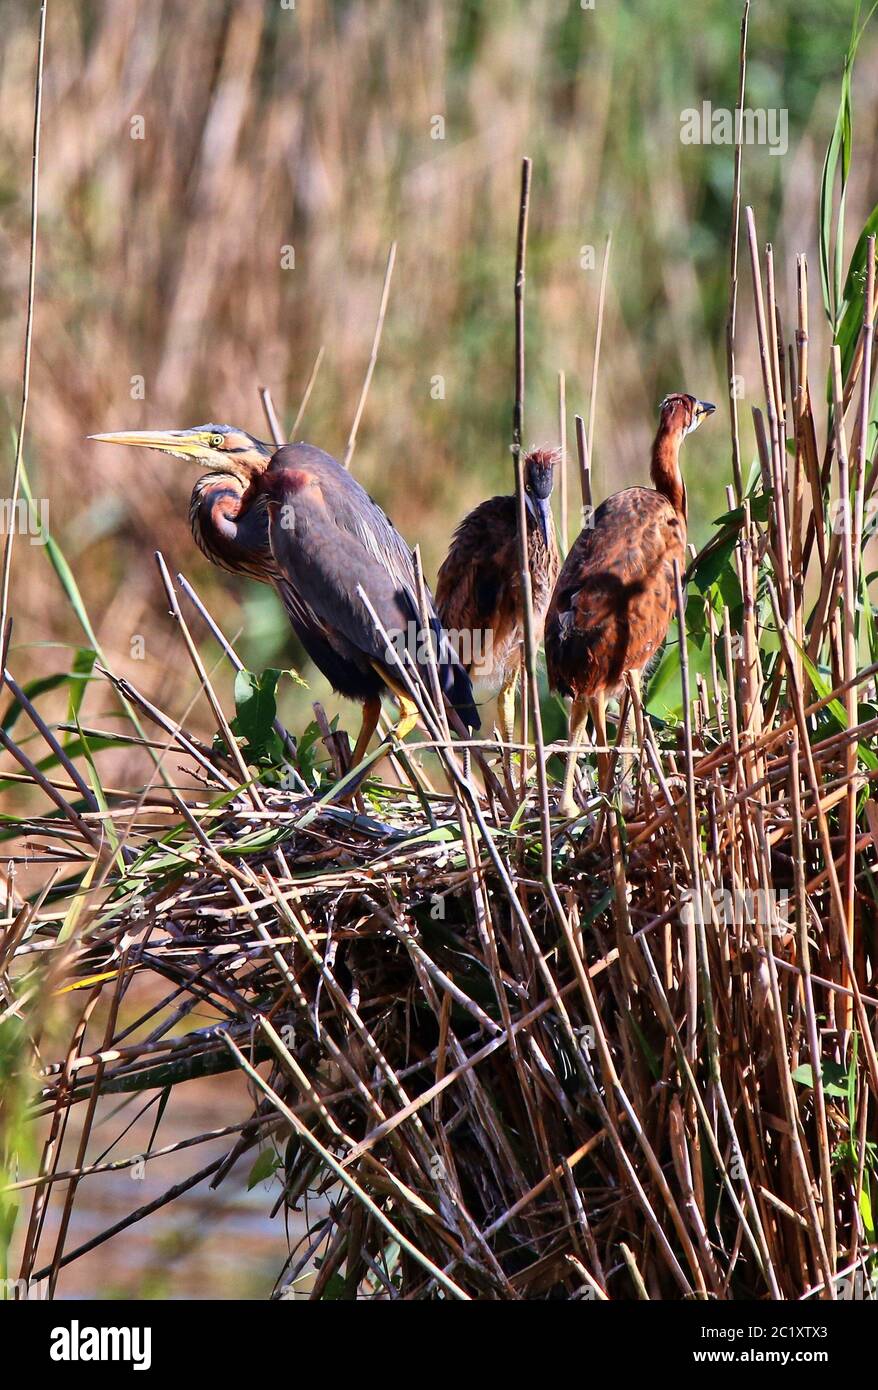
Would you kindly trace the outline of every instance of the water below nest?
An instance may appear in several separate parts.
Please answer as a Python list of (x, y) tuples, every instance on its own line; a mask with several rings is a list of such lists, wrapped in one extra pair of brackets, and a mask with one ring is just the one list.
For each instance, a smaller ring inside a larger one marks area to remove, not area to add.
[[(217, 1190), (210, 1189), (210, 1178), (76, 1260), (61, 1271), (56, 1292), (57, 1298), (114, 1299), (267, 1299), (291, 1249), (305, 1232), (305, 1212), (270, 1214), (281, 1192), (277, 1179), (260, 1182), (248, 1192), (247, 1181), (259, 1150), (254, 1149), (243, 1157)], [(146, 1162), (142, 1167), (83, 1178), (77, 1191), (64, 1249), (68, 1254), (227, 1152), (237, 1137), (230, 1134)], [(173, 1090), (152, 1147), (164, 1147), (247, 1118), (254, 1108), (242, 1076), (230, 1074), (188, 1082)], [(88, 1162), (96, 1162), (143, 1106), (143, 1098), (112, 1095), (100, 1101), (88, 1151)], [(139, 1117), (105, 1161), (144, 1153), (153, 1130), (156, 1104)], [(58, 1183), (48, 1210), (37, 1268), (50, 1263), (66, 1196), (66, 1184)], [(73, 1168), (86, 1107), (84, 1102), (71, 1111), (60, 1169)], [(16, 1230), (16, 1256), (29, 1213), (31, 1193), (27, 1192)]]

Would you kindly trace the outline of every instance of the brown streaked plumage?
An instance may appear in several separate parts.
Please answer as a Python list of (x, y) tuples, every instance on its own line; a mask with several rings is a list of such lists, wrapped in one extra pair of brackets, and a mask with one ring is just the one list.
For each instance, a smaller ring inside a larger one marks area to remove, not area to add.
[(674, 560), (684, 569), (687, 517), (686, 494), (679, 467), (679, 451), (683, 440), (715, 407), (686, 394), (673, 394), (661, 402), (659, 427), (652, 448), (651, 476), (654, 488), (636, 487), (614, 494), (601, 504), (572, 547), (559, 576), (546, 617), (545, 646), (550, 688), (573, 698), (570, 721), (570, 753), (560, 809), (570, 817), (579, 813), (573, 796), (577, 746), (583, 735), (586, 713), (592, 713), (598, 744), (606, 745), (605, 706), (607, 697), (618, 692), (627, 673), (636, 682), (663, 642), (675, 608)]
[[(518, 543), (518, 505), (515, 495), (493, 497), (481, 503), (459, 523), (437, 577), (436, 606), (443, 625), (475, 684), (499, 693), (498, 706), (505, 740), (512, 741), (515, 686), (521, 662), (523, 639), (523, 611)], [(528, 550), (537, 636), (541, 639), (544, 619), (558, 571), (559, 560), (551, 512), (551, 496), (556, 453), (546, 449), (533, 449), (524, 458), (525, 499), (528, 517)]]
[[(97, 440), (150, 448), (197, 462), (208, 471), (195, 484), (190, 504), (190, 521), (196, 542), (208, 558), (220, 567), (276, 586), (294, 630), (312, 661), (341, 695), (364, 703), (363, 721), (353, 760), (359, 763), (378, 722), (382, 692), (394, 693), (403, 712), (396, 732), (400, 738), (415, 724), (418, 712), (393, 673), (393, 663), (357, 590), (361, 585), (387, 631), (423, 666), (427, 655), (421, 640), (414, 561), (408, 546), (381, 509), (339, 463), (325, 452), (305, 443), (285, 446), (277, 451), (232, 426), (208, 424), (192, 430), (94, 435)], [(441, 685), (450, 705), (470, 728), (478, 728), (469, 678), (441, 635), (440, 624), (428, 593), (427, 600)]]

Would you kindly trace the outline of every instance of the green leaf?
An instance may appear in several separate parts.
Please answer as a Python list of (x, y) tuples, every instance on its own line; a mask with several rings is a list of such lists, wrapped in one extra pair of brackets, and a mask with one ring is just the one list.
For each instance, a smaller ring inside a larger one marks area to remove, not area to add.
[[(827, 680), (823, 677), (806, 652), (793, 638), (794, 645), (797, 647), (810, 680), (819, 699), (826, 699), (832, 691)], [(826, 707), (837, 721), (839, 728), (843, 730), (849, 728), (845, 707), (838, 698), (832, 698)], [(865, 765), (872, 770), (878, 769), (878, 757), (867, 745), (861, 742), (857, 749), (858, 756)]]
[[(645, 704), (648, 712), (664, 720), (679, 719), (682, 715), (682, 697), (677, 626), (674, 622), (670, 630), (668, 639), (658, 666), (649, 684)], [(689, 667), (690, 695), (694, 698), (696, 687), (696, 676), (700, 674), (708, 681), (710, 677), (710, 644), (687, 640)]]
[(734, 568), (730, 566), (718, 576), (717, 584), (724, 606), (729, 609), (732, 622), (733, 631), (738, 628), (743, 607), (743, 595), (739, 579)]
[(340, 1273), (335, 1272), (328, 1279), (322, 1294), (322, 1301), (343, 1301), (354, 1296), (348, 1289), (346, 1280)]
[[(770, 490), (753, 494), (748, 497), (751, 519), (763, 524), (768, 521), (770, 503), (774, 493)], [(744, 509), (743, 505), (726, 512), (716, 518), (713, 524), (719, 526), (732, 525), (739, 529), (744, 521)]]
[(103, 815), (102, 825), (114, 853), (119, 871), (124, 874), (125, 866), (124, 859), (120, 851), (120, 839), (115, 827), (88, 740), (77, 719), (76, 721), (82, 752), (87, 764), (90, 780), (95, 798)]
[[(850, 67), (853, 55), (849, 49), (842, 77), (841, 94), (834, 127), (826, 153), (822, 170), (819, 206), (819, 252), (822, 294), (825, 312), (834, 334), (837, 328), (841, 285), (840, 248), (843, 242), (844, 208), (851, 150)], [(835, 234), (835, 259), (833, 264), (831, 251), (833, 230), (834, 193), (839, 160), (841, 158), (841, 188)]]
[(868, 1241), (875, 1242), (875, 1228), (870, 1194), (868, 1188), (868, 1175), (864, 1173), (864, 1184), (860, 1193), (859, 1208), (863, 1221), (865, 1233)]
[(260, 677), (245, 669), (238, 672), (235, 679), (234, 693), (237, 715), (237, 732), (244, 738), (251, 753), (257, 758), (265, 753), (277, 714), (276, 690), (282, 671), (277, 668), (267, 668)]
[[(31, 681), (22, 687), (23, 692), (32, 703), (41, 694), (56, 688), (69, 680), (69, 672), (60, 672), (52, 675)], [(7, 707), (2, 719), (2, 727), (6, 732), (10, 731), (22, 711), (22, 707), (17, 700), (13, 699)]]
[[(840, 329), (843, 309), (842, 278), (846, 194), (852, 154), (851, 82), (854, 62), (861, 36), (878, 5), (874, 4), (859, 28), (859, 0), (855, 7), (850, 42), (844, 65), (839, 103), (834, 126), (823, 164), (819, 205), (819, 251), (822, 295), (826, 314), (835, 337)], [(834, 256), (832, 252), (834, 193), (840, 163), (838, 208), (834, 236)], [(829, 385), (831, 401), (831, 379)]]
[[(306, 781), (310, 781), (313, 776), (319, 750), (320, 729), (315, 720), (311, 721), (297, 740), (296, 751), (297, 762), (302, 775)], [(331, 727), (334, 731), (337, 720), (333, 720)]]
[(866, 222), (852, 254), (845, 282), (838, 328), (834, 339), (841, 351), (842, 381), (847, 381), (863, 319), (867, 265), (868, 238), (878, 232), (878, 205), (875, 206)]
[[(92, 674), (97, 654), (93, 648), (78, 648), (74, 656), (72, 672), (69, 678), (70, 683), (67, 722), (79, 726), (79, 715), (88, 682)], [(67, 735), (67, 743), (73, 737), (72, 733)]]
[[(847, 1097), (848, 1091), (847, 1072), (843, 1066), (830, 1060), (826, 1060), (822, 1063), (821, 1076), (823, 1083), (823, 1089), (826, 1095), (842, 1098)], [(792, 1080), (809, 1088), (814, 1089), (814, 1074), (810, 1064), (802, 1064), (792, 1072)]]
[(878, 634), (875, 623), (873, 611), (868, 590), (868, 582), (864, 567), (861, 570), (861, 605), (862, 623), (865, 628), (870, 663), (874, 664), (878, 658)]
[[(815, 665), (804, 648), (795, 642), (810, 680), (820, 700), (827, 699), (831, 692), (831, 688), (828, 682)], [(827, 707), (837, 720), (842, 729), (847, 728), (847, 718), (845, 708), (839, 699), (835, 698), (829, 701)]]
[(461, 841), (461, 833), (459, 828), (456, 824), (439, 826), (419, 834), (405, 837), (405, 846), (426, 843), (456, 843)]
[(100, 652), (100, 646), (72, 571), (59, 547), (47, 530), (42, 527), (37, 510), (33, 505), (33, 498), (26, 469), (22, 461), (21, 476), (21, 489), (32, 508), (38, 532), (43, 540), (47, 555), (59, 579), (70, 604), (90, 642), (96, 651)]
[(703, 557), (695, 560), (691, 573), (691, 577), (703, 594), (730, 567), (738, 536), (738, 530), (731, 529), (715, 538), (715, 542), (702, 553)]
[(271, 1178), (278, 1168), (283, 1165), (283, 1160), (272, 1147), (268, 1147), (260, 1151), (249, 1173), (247, 1187), (250, 1191), (260, 1183)]

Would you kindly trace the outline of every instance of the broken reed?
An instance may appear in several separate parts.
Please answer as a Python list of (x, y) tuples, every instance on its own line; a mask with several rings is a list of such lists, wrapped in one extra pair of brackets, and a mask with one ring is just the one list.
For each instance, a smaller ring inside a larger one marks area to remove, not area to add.
[[(769, 562), (766, 578), (786, 669), (779, 667), (770, 700), (776, 703), (784, 686), (784, 703), (800, 717), (815, 665), (823, 658), (832, 674), (832, 685), (844, 688), (844, 713), (849, 729), (857, 723), (857, 599), (866, 592), (862, 541), (864, 509), (875, 483), (875, 469), (865, 478), (872, 377), (872, 344), (875, 308), (875, 237), (868, 237), (861, 337), (846, 382), (842, 383), (840, 347), (832, 346), (830, 422), (821, 465), (812, 410), (808, 370), (807, 268), (804, 256), (798, 258), (796, 353), (790, 347), (787, 359), (780, 309), (776, 300), (772, 246), (765, 248), (767, 297), (763, 288), (754, 217), (749, 207), (746, 216), (766, 412), (754, 407), (753, 418), (765, 493), (770, 497), (768, 534), (758, 538), (750, 520), (746, 576), (750, 580), (750, 555), (761, 546)], [(836, 870), (825, 814), (818, 813), (819, 834), (831, 881), (831, 938), (840, 950), (841, 982), (849, 990), (840, 1022), (846, 1031), (852, 1026), (856, 990), (853, 971), (855, 908), (856, 801), (862, 785), (857, 776), (857, 744), (851, 740), (846, 750), (844, 811), (842, 821), (845, 850), (841, 879)], [(740, 675), (746, 686), (747, 732), (758, 732), (763, 710), (759, 692), (758, 635), (751, 631), (755, 606), (752, 583), (745, 592), (745, 663)], [(821, 562), (822, 583), (805, 651), (805, 574), (815, 538)], [(836, 502), (828, 508), (832, 524), (828, 542), (822, 500), (834, 466), (837, 472)], [(850, 468), (844, 411), (854, 402), (855, 471)], [(813, 506), (805, 535), (803, 504), (806, 486), (820, 505)], [(792, 468), (787, 448), (788, 435), (795, 441)], [(798, 736), (807, 745), (808, 733), (800, 721)]]

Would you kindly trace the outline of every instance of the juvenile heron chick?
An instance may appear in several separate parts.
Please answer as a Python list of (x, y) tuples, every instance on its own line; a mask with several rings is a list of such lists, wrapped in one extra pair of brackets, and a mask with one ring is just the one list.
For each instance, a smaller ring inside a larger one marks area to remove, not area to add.
[[(509, 744), (514, 734), (515, 688), (522, 657), (524, 622), (518, 542), (518, 505), (516, 495), (492, 497), (478, 505), (459, 523), (437, 577), (436, 604), (440, 619), (475, 685), (497, 695), (502, 735)], [(554, 469), (559, 457), (554, 451), (542, 448), (531, 450), (524, 458), (524, 473), (528, 554), (532, 585), (532, 597), (537, 639), (541, 638), (544, 619), (558, 571), (559, 559), (551, 510)]]
[[(652, 448), (651, 473), (653, 488), (633, 487), (610, 496), (595, 510), (590, 524), (582, 530), (566, 558), (549, 605), (545, 627), (545, 648), (550, 688), (572, 699), (569, 740), (573, 750), (569, 753), (560, 810), (571, 819), (579, 813), (573, 793), (577, 755), (588, 712), (592, 715), (598, 745), (606, 745), (605, 707), (607, 698), (619, 692), (627, 673), (639, 688), (640, 673), (662, 645), (675, 610), (674, 560), (684, 569), (687, 525), (686, 491), (679, 468), (680, 444), (716, 407), (686, 394), (672, 394), (661, 403), (659, 427)], [(599, 757), (603, 790), (606, 762)]]

